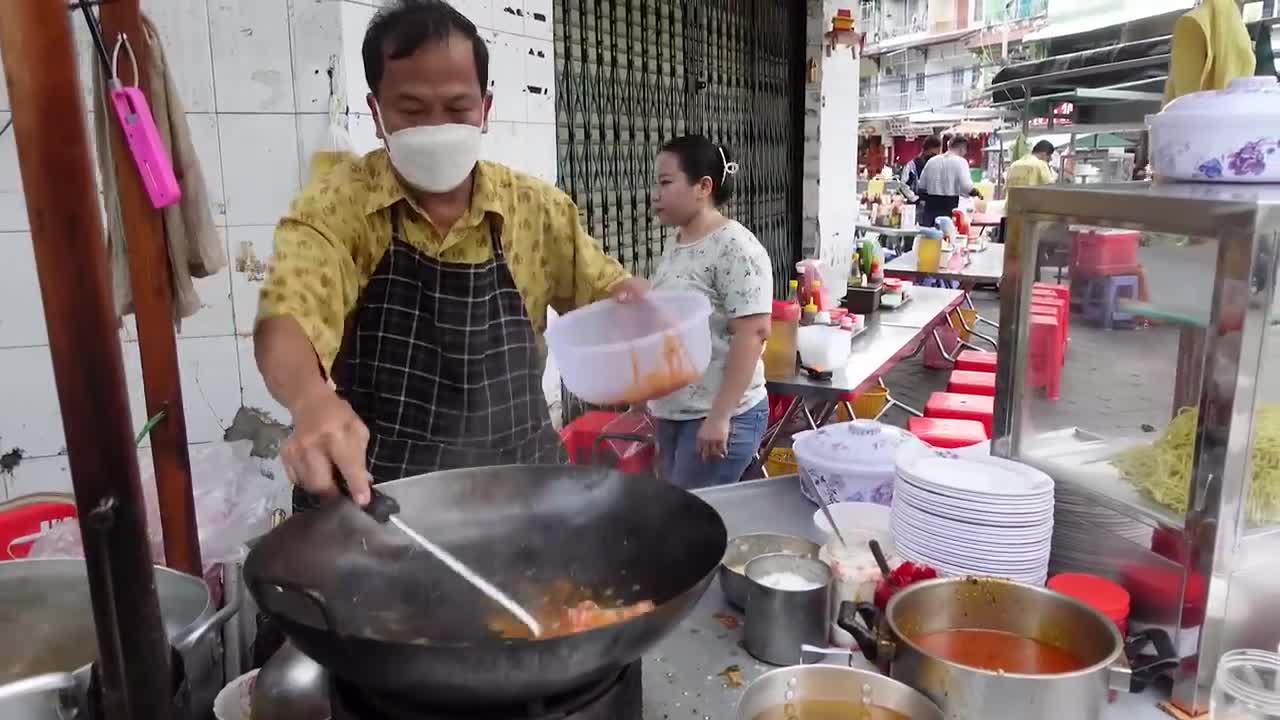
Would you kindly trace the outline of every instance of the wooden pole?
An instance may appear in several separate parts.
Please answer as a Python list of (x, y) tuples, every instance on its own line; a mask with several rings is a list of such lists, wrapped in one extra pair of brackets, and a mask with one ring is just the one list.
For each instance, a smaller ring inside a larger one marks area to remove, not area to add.
[[(173, 295), (169, 258), (160, 212), (153, 207), (124, 139), (123, 130), (113, 116), (111, 122), (111, 151), (127, 243), (132, 290), (148, 418), (165, 413), (150, 435), (166, 561), (171, 568), (197, 576), (202, 575), (198, 530), (191, 484), (190, 461), (173, 318)], [(149, 67), (150, 52), (140, 23), (139, 0), (113, 0), (99, 7), (106, 49), (113, 49), (121, 33), (127, 38), (140, 68)], [(137, 72), (137, 82), (148, 96), (147, 73), (128, 67), (128, 52), (120, 52), (120, 79), (129, 84)]]
[(146, 534), (146, 514), (130, 423), (129, 404), (107, 266), (100, 213), (66, 0), (24, 0), (6, 4), (0, 15), (0, 47), (12, 109), (12, 118), (72, 477), (83, 532), (85, 557), (98, 644), (102, 712), (108, 720), (168, 720), (171, 716), (170, 654), (155, 590), (155, 575)]

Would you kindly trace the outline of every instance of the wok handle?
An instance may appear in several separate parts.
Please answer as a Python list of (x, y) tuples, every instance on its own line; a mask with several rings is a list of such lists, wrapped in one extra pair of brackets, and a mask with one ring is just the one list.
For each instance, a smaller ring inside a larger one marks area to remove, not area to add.
[(246, 578), (252, 590), (252, 594), (258, 599), (260, 605), (264, 604), (263, 599), (267, 597), (266, 589), (273, 588), (281, 594), (288, 593), (304, 597), (318, 610), (325, 625), (324, 629), (342, 638), (343, 636), (339, 629), (333, 614), (328, 605), (322, 593), (316, 590), (304, 587), (290, 581), (267, 578)]
[[(242, 599), (238, 593), (227, 595), (223, 607), (212, 614), (189, 631), (173, 641), (173, 647), (179, 652), (186, 652), (204, 639), (209, 632), (220, 629), (241, 609)], [(230, 572), (229, 568), (226, 572)]]
[[(1181, 661), (1179, 654), (1168, 633), (1161, 628), (1149, 628), (1131, 635), (1125, 642), (1125, 654), (1132, 669), (1129, 685), (1129, 691), (1136, 694), (1144, 692), (1148, 685), (1178, 667)], [(1142, 653), (1150, 645), (1154, 650), (1154, 655)]]
[[(874, 604), (865, 602), (857, 603), (850, 601), (843, 601), (840, 606), (836, 624), (853, 637), (862, 653), (869, 662), (879, 665), (880, 651), (877, 634), (880, 618), (880, 611)], [(860, 625), (860, 621), (865, 624), (865, 628)]]

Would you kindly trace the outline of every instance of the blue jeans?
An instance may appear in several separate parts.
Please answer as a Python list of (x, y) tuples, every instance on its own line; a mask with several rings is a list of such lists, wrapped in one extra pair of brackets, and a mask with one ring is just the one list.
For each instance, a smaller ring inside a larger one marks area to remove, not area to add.
[(731, 419), (726, 457), (708, 462), (699, 457), (696, 437), (704, 420), (675, 421), (657, 420), (658, 463), (663, 478), (682, 489), (694, 489), (739, 482), (755, 457), (767, 428), (768, 418), (768, 400)]

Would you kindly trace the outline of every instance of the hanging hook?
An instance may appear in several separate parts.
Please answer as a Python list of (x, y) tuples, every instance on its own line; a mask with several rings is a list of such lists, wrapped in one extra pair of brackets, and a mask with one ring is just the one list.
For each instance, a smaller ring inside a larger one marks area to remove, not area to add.
[(110, 60), (102, 36), (101, 27), (91, 8), (94, 3), (85, 2), (71, 7), (82, 10), (95, 50), (103, 67), (104, 72), (110, 68)]
[(115, 46), (112, 53), (111, 62), (111, 80), (112, 84), (118, 86), (122, 84), (119, 71), (119, 54), (122, 47), (126, 50), (133, 69), (133, 86), (137, 86), (139, 77), (137, 59), (126, 34), (121, 32), (117, 38)]

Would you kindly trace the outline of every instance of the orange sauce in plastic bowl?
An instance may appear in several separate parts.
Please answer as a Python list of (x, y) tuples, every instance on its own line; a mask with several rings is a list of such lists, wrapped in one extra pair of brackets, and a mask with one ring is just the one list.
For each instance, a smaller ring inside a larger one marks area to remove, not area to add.
[(662, 358), (661, 366), (651, 371), (641, 371), (640, 359), (635, 350), (631, 351), (632, 378), (631, 382), (616, 399), (609, 404), (621, 405), (641, 402), (667, 396), (693, 382), (698, 375), (689, 359), (679, 335), (668, 331), (663, 337)]

